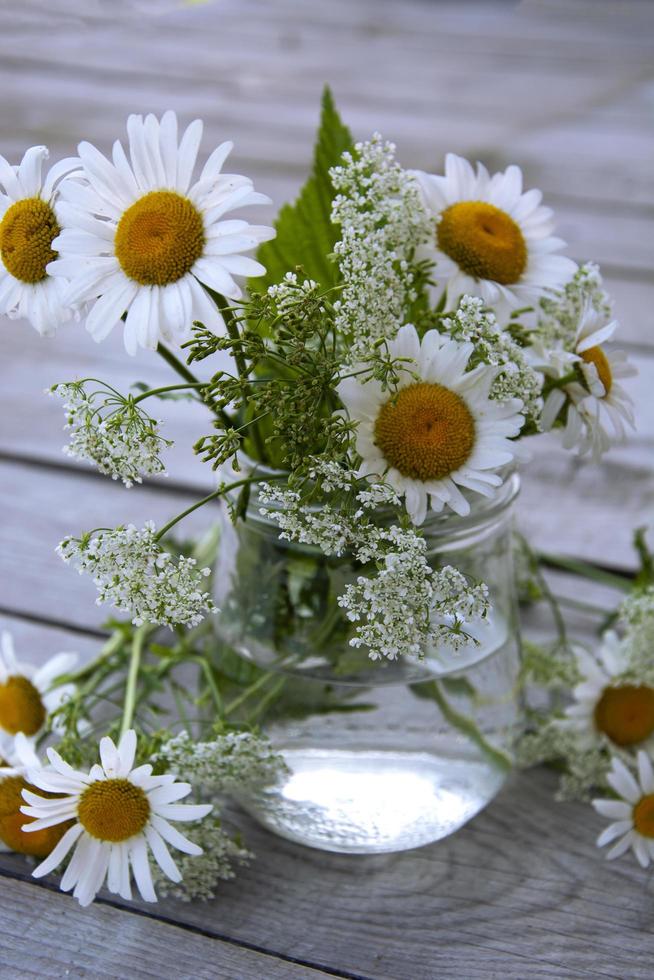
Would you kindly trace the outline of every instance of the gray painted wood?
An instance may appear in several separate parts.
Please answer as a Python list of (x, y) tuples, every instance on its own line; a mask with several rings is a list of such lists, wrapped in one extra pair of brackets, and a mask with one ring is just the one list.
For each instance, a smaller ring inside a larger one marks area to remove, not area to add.
[[(638, 356), (642, 374), (632, 387), (640, 418), (637, 437), (613, 452), (599, 469), (574, 461), (544, 440), (528, 468), (520, 506), (521, 522), (540, 546), (630, 567), (630, 528), (651, 519), (653, 504), (654, 394), (652, 248), (654, 125), (652, 121), (652, 5), (634, 0), (528, 0), (522, 4), (357, 0), (311, 3), (306, 0), (224, 0), (182, 9), (172, 0), (5, 3), (0, 59), (3, 98), (0, 151), (15, 159), (29, 143), (49, 142), (55, 156), (70, 152), (81, 137), (108, 147), (130, 112), (174, 108), (186, 119), (203, 114), (207, 124), (206, 148), (220, 139), (235, 138), (234, 168), (250, 174), (279, 204), (293, 195), (304, 177), (322, 83), (330, 81), (352, 130), (361, 138), (376, 128), (396, 141), (404, 164), (435, 169), (448, 148), (501, 167), (516, 160), (554, 206), (572, 255), (603, 260), (624, 326), (622, 337)], [(537, 771), (520, 775), (485, 812), (450, 840), (416, 851), (372, 860), (330, 856), (275, 839), (236, 811), (231, 816), (259, 857), (206, 906), (163, 902), (154, 911), (158, 921), (100, 903), (83, 913), (66, 897), (15, 879), (29, 876), (29, 865), (15, 854), (0, 857), (0, 977), (119, 976), (271, 978), (350, 974), (391, 980), (652, 977), (651, 878), (627, 858), (609, 867), (592, 843), (602, 823), (585, 806), (553, 803), (553, 774)], [(117, 336), (96, 348), (79, 326), (43, 342), (22, 323), (4, 323), (2, 333), (0, 401), (0, 613), (22, 653), (37, 662), (64, 648), (91, 657), (105, 613), (94, 606), (92, 585), (63, 568), (51, 549), (65, 532), (122, 520), (165, 520), (189, 501), (178, 485), (205, 488), (211, 476), (183, 447), (171, 453), (170, 483), (129, 491), (81, 471), (61, 455), (60, 408), (38, 394), (61, 377), (94, 373), (126, 386), (134, 378), (163, 383), (170, 375), (148, 354), (128, 360)], [(170, 430), (182, 447), (203, 430), (203, 419), (193, 406), (177, 406)], [(573, 633), (592, 644), (594, 621), (580, 613), (570, 614)], [(552, 632), (546, 615), (528, 613), (529, 636), (544, 638)], [(586, 586), (573, 591), (578, 598), (611, 605), (616, 597)], [(270, 955), (224, 942), (224, 938), (270, 951)], [(196, 533), (207, 515), (184, 526)], [(570, 591), (566, 579), (553, 579), (557, 588)]]
[(101, 904), (83, 911), (64, 896), (3, 875), (0, 881), (0, 899), (2, 903), (2, 946), (0, 950), (0, 975), (8, 980), (55, 980), (59, 978), (92, 978), (96, 980), (124, 980), (127, 976), (147, 980), (298, 980), (317, 980), (328, 976), (324, 972), (213, 938)]

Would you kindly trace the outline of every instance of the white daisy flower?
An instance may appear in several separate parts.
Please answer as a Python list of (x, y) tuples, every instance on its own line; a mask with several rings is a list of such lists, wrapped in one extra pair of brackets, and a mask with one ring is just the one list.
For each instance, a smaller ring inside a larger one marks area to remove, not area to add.
[(220, 173), (233, 144), (223, 142), (210, 156), (195, 183), (192, 178), (203, 129), (201, 120), (192, 121), (179, 141), (176, 113), (168, 110), (160, 121), (153, 115), (128, 117), (129, 161), (120, 141), (114, 142), (112, 163), (87, 141), (78, 145), (85, 181), (71, 180), (64, 182), (59, 212), (63, 229), (55, 243), (61, 257), (49, 265), (48, 272), (72, 279), (67, 295), (69, 302), (91, 302), (86, 326), (96, 341), (104, 339), (126, 314), (124, 338), (127, 351), (133, 355), (140, 346), (154, 350), (161, 339), (179, 345), (190, 336), (193, 321), (199, 320), (211, 327), (223, 321), (204, 286), (235, 300), (242, 294), (233, 276), (259, 276), (265, 271), (259, 262), (240, 254), (275, 236), (273, 229), (223, 217), (236, 208), (271, 202), (266, 196), (255, 192), (250, 178)]
[(647, 743), (654, 733), (654, 689), (644, 684), (624, 683), (619, 679), (630, 666), (627, 648), (614, 631), (606, 631), (596, 657), (580, 646), (575, 648), (576, 663), (582, 679), (573, 689), (574, 702), (567, 707), (564, 718), (557, 725), (575, 733), (579, 740), (580, 748), (589, 748), (607, 739), (616, 746), (626, 748)]
[(581, 315), (572, 352), (560, 350), (553, 352), (544, 370), (558, 378), (569, 371), (574, 364), (579, 364), (584, 383), (573, 381), (562, 388), (552, 389), (545, 402), (541, 423), (542, 429), (547, 432), (553, 425), (567, 401), (568, 405), (562, 443), (565, 449), (577, 449), (580, 454), (590, 453), (595, 462), (614, 444), (625, 439), (625, 423), (634, 428), (633, 404), (631, 398), (617, 380), (636, 375), (636, 368), (628, 362), (623, 351), (606, 351), (601, 345), (612, 338), (619, 325), (615, 319), (609, 322), (588, 303)]
[(592, 801), (593, 808), (601, 815), (614, 821), (598, 836), (597, 846), (601, 847), (618, 840), (606, 854), (608, 859), (614, 859), (632, 849), (640, 865), (646, 869), (654, 858), (654, 772), (650, 758), (645, 751), (639, 750), (637, 756), (638, 779), (621, 760), (613, 757), (611, 770), (606, 778), (609, 785), (621, 799), (596, 799)]
[(43, 176), (42, 168), (50, 153), (45, 146), (35, 146), (26, 151), (19, 166), (13, 166), (0, 155), (0, 312), (12, 318), (23, 317), (42, 335), (52, 335), (60, 325), (72, 316), (72, 311), (64, 300), (67, 282), (49, 274), (46, 267), (57, 255), (52, 243), (61, 231), (56, 202), (61, 179), (80, 165), (78, 158), (70, 158), (59, 161)]
[(29, 766), (33, 767), (40, 764), (34, 750), (34, 738), (28, 738), (22, 731), (13, 736), (4, 731), (0, 730), (0, 776), (6, 775), (10, 772), (15, 773), (23, 770)]
[(467, 160), (450, 153), (446, 155), (445, 176), (415, 172), (427, 211), (433, 216), (435, 223), (434, 242), (418, 249), (417, 257), (437, 263), (432, 274), (437, 283), (437, 297), (445, 295), (446, 309), (454, 309), (463, 294), (478, 296), (494, 309), (499, 319), (508, 316), (511, 310), (531, 305), (547, 291), (560, 289), (578, 268), (573, 261), (556, 253), (566, 244), (561, 239), (553, 236), (552, 210), (541, 205), (542, 194), (539, 190), (522, 191), (522, 171), (515, 165), (491, 177), (485, 167), (478, 163), (476, 172)]
[(358, 475), (386, 480), (404, 498), (407, 511), (416, 525), (424, 521), (429, 503), (433, 511), (441, 511), (446, 504), (460, 515), (469, 514), (470, 505), (459, 486), (491, 497), (503, 479), (495, 471), (515, 459), (517, 448), (510, 438), (519, 434), (524, 419), (520, 412), (522, 404), (517, 398), (502, 402), (490, 399), (489, 393), (498, 368), (484, 365), (465, 371), (475, 346), (450, 340), (433, 330), (426, 334), (421, 343), (413, 325), (405, 325), (388, 345), (390, 357), (408, 358), (413, 362), (399, 368), (400, 382), (396, 391), (388, 393), (376, 379), (362, 382), (352, 376), (339, 383), (338, 393), (351, 419), (357, 422), (356, 447), (362, 461)]
[(166, 843), (187, 854), (198, 855), (203, 851), (181, 834), (169, 821), (195, 821), (203, 818), (213, 809), (212, 805), (181, 805), (177, 802), (188, 795), (192, 788), (189, 784), (177, 782), (174, 774), (152, 775), (152, 765), (146, 764), (133, 769), (137, 742), (135, 730), (123, 734), (117, 747), (109, 737), (102, 738), (99, 748), (101, 763), (93, 766), (88, 774), (74, 770), (52, 748), (47, 751), (53, 769), (28, 771), (29, 781), (40, 790), (63, 795), (56, 799), (46, 799), (28, 790), (23, 790), (24, 805), (20, 810), (34, 820), (23, 828), (26, 833), (33, 833), (69, 821), (73, 822), (52, 852), (32, 873), (37, 879), (53, 871), (75, 847), (60, 884), (62, 891), (74, 889), (73, 894), (82, 906), (90, 904), (106, 880), (109, 891), (131, 900), (131, 872), (143, 901), (157, 902), (150, 870), (148, 848), (164, 874), (175, 883), (182, 879)]
[(15, 737), (0, 733), (0, 850), (9, 850), (39, 858), (46, 858), (57, 844), (67, 829), (65, 825), (43, 829), (36, 833), (27, 834), (24, 829), (26, 817), (20, 812), (23, 803), (22, 790), (36, 788), (28, 781), (27, 772), (42, 768), (42, 764), (36, 753), (34, 740), (19, 732)]
[(49, 714), (57, 710), (75, 689), (73, 684), (53, 685), (57, 678), (69, 672), (77, 661), (77, 653), (60, 653), (52, 657), (41, 668), (17, 659), (11, 635), (5, 631), (0, 638), (0, 731), (11, 736), (21, 732), (28, 736), (35, 736), (43, 727)]

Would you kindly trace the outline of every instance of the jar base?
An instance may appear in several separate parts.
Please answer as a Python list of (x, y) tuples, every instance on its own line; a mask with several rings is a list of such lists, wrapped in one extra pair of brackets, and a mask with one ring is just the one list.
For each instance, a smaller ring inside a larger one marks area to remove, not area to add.
[(281, 749), (290, 773), (277, 784), (238, 802), (265, 827), (283, 837), (306, 846), (338, 853), (369, 854), (394, 852), (420, 847), (448, 836), (465, 824), (490, 802), (504, 783), (507, 773), (455, 738), (445, 738), (440, 753), (302, 748)]

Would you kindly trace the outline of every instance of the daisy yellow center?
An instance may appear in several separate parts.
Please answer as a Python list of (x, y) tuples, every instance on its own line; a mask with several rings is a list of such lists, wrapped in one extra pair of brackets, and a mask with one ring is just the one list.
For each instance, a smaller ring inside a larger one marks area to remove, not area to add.
[(527, 266), (527, 247), (520, 227), (507, 213), (489, 203), (478, 201), (467, 201), (453, 204), (444, 210), (437, 227), (437, 240), (439, 248), (446, 254), (468, 275), (478, 279), (492, 280), (504, 285), (509, 285), (519, 281)]
[(605, 688), (594, 710), (594, 718), (597, 728), (611, 739), (616, 745), (625, 746), (637, 744), (649, 737), (654, 731), (654, 689), (647, 686), (624, 685), (624, 686)]
[(10, 274), (20, 281), (32, 284), (38, 283), (47, 277), (46, 266), (58, 256), (52, 248), (52, 241), (59, 233), (60, 229), (54, 212), (51, 206), (40, 198), (33, 197), (20, 200), (11, 205), (6, 212), (0, 224), (0, 254), (3, 264)]
[(647, 837), (654, 838), (654, 794), (650, 794), (645, 796), (634, 806), (632, 815), (635, 829), (642, 835)]
[(7, 846), (16, 852), (42, 858), (46, 857), (52, 851), (63, 835), (72, 825), (73, 821), (65, 821), (52, 827), (32, 832), (22, 831), (23, 826), (32, 823), (34, 818), (27, 816), (20, 812), (20, 808), (25, 802), (22, 796), (22, 790), (26, 788), (31, 790), (46, 799), (59, 799), (59, 795), (46, 792), (29, 784), (21, 776), (11, 776), (0, 781), (0, 839)]
[(609, 361), (603, 349), (599, 346), (594, 346), (582, 352), (581, 356), (584, 361), (595, 366), (599, 378), (605, 389), (605, 396), (610, 393), (613, 379)]
[(190, 200), (173, 191), (163, 190), (148, 193), (139, 199), (126, 210), (119, 221), (115, 237), (115, 253), (125, 274), (131, 279), (142, 285), (163, 286), (176, 282), (190, 271), (197, 260), (203, 253), (205, 238), (202, 216)]
[(475, 425), (473, 417), (463, 399), (453, 391), (439, 384), (419, 382), (402, 389), (382, 406), (375, 424), (375, 442), (390, 465), (397, 469), (403, 476), (424, 481), (440, 479), (459, 469), (469, 458), (475, 443)]
[(8, 678), (6, 682), (0, 685), (0, 728), (13, 735), (22, 732), (29, 736), (34, 735), (42, 728), (46, 718), (46, 710), (40, 694), (36, 688), (26, 677), (15, 675)]
[(145, 791), (122, 777), (93, 782), (82, 792), (78, 806), (78, 819), (91, 836), (103, 841), (119, 842), (129, 839), (142, 831), (148, 822), (150, 811), (150, 805)]

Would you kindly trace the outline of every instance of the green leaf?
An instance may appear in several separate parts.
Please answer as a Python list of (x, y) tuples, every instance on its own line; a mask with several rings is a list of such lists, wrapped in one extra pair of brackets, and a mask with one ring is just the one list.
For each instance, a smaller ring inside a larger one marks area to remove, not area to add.
[(322, 111), (315, 149), (312, 170), (295, 203), (283, 205), (275, 222), (276, 238), (261, 245), (256, 257), (267, 269), (266, 275), (250, 280), (252, 290), (265, 291), (270, 285), (280, 282), (284, 275), (301, 265), (307, 276), (317, 281), (326, 289), (338, 282), (338, 266), (329, 258), (339, 237), (339, 230), (331, 223), (331, 209), (334, 190), (329, 175), (329, 169), (339, 163), (344, 152), (352, 148), (352, 138), (348, 129), (342, 122), (335, 106), (330, 89), (325, 87), (322, 98)]

